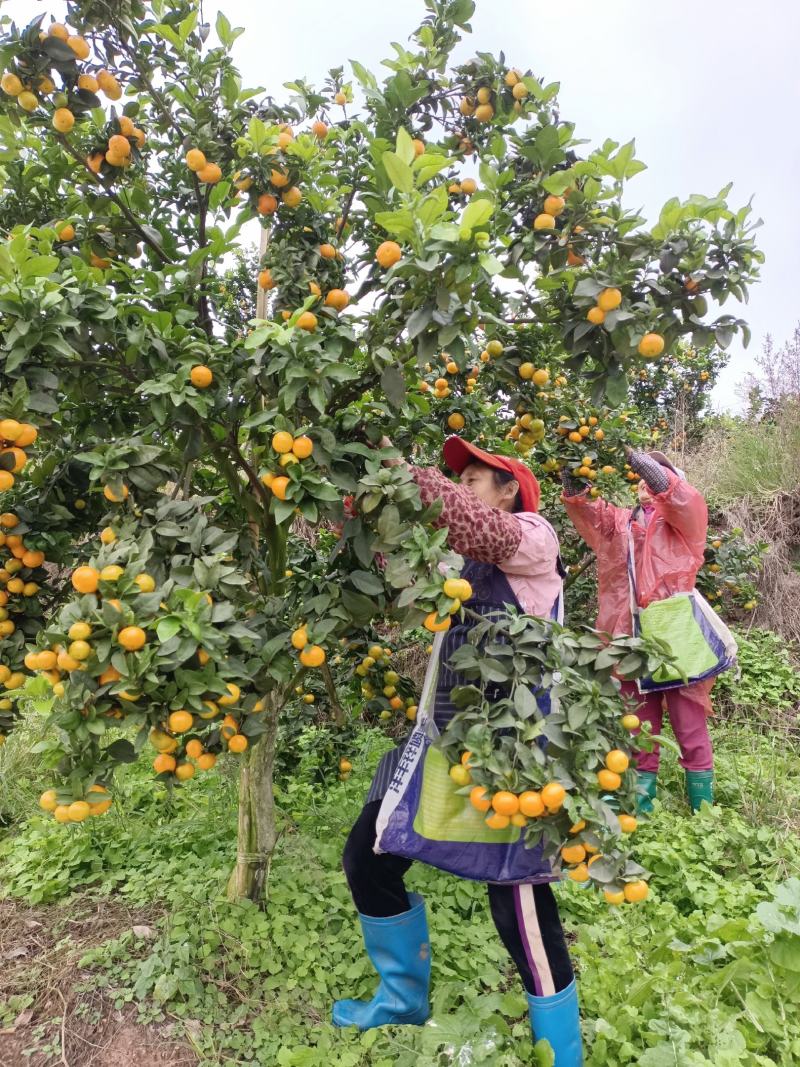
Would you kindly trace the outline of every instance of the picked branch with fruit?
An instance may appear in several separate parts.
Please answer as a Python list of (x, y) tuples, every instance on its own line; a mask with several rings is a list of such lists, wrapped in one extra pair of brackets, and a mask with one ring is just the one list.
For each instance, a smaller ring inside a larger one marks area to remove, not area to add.
[[(615, 674), (628, 679), (657, 669), (667, 658), (662, 644), (625, 637), (606, 642), (603, 636), (587, 628), (567, 629), (543, 620), (512, 612), (477, 621), (466, 643), (455, 652), (449, 664), (470, 682), (453, 690), (452, 699), (459, 709), (438, 742), (451, 764), (450, 777), (477, 810), (485, 812), (488, 827), (501, 830), (513, 825), (522, 828), (527, 846), (543, 845), (546, 858), (566, 864), (568, 878), (591, 883), (613, 904), (643, 900), (647, 895), (647, 872), (632, 860), (628, 835), (636, 829), (636, 782), (631, 735), (641, 724), (622, 697)], [(637, 737), (636, 747), (650, 747), (654, 738), (646, 733)], [(548, 715), (540, 704), (546, 698), (551, 703)]]

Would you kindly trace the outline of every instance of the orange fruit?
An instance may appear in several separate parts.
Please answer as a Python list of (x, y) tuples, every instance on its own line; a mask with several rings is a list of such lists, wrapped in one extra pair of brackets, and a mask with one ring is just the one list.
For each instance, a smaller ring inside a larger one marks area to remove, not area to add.
[(66, 43), (70, 35), (68, 29), (63, 23), (53, 22), (48, 28), (48, 34), (61, 40)]
[(78, 89), (83, 89), (92, 93), (97, 93), (99, 86), (96, 78), (92, 75), (86, 73), (79, 75), (77, 82)]
[(561, 854), (564, 861), (570, 864), (577, 864), (584, 860), (586, 856), (586, 851), (582, 845), (578, 843), (564, 845), (561, 850)]
[(183, 781), (191, 779), (195, 773), (195, 768), (193, 764), (184, 762), (178, 765), (175, 769), (175, 775), (178, 780)]
[(269, 181), (275, 188), (283, 188), (289, 184), (289, 177), (282, 172), (272, 168)]
[(97, 590), (99, 581), (99, 573), (94, 567), (88, 566), (82, 566), (77, 568), (73, 573), (71, 579), (73, 586), (78, 592), (83, 594), (95, 592)]
[(483, 123), (491, 121), (494, 116), (494, 107), (489, 103), (481, 103), (475, 108), (474, 115), (476, 120)]
[(183, 709), (171, 712), (168, 718), (168, 725), (171, 732), (176, 733), (182, 733), (188, 731), (193, 726), (193, 716), (189, 711)]
[(485, 819), (486, 825), (493, 829), (499, 830), (506, 829), (509, 825), (510, 821), (510, 817), (497, 812), (494, 812)]
[(605, 319), (605, 312), (598, 306), (594, 306), (589, 309), (586, 316), (587, 320), (591, 323), (597, 325), (602, 324)]
[(147, 593), (152, 592), (155, 588), (155, 579), (150, 575), (146, 573), (139, 573), (134, 579), (135, 584), (139, 587), (140, 592)]
[(43, 810), (53, 812), (58, 805), (56, 789), (49, 789), (42, 793), (39, 799), (39, 805)]
[(550, 782), (544, 786), (541, 792), (541, 798), (547, 808), (551, 811), (556, 811), (562, 806), (567, 792), (559, 782)]
[(485, 812), (489, 811), (492, 805), (490, 796), (484, 786), (474, 786), (469, 795), (470, 802), (478, 811)]
[(273, 478), (272, 482), (270, 487), (275, 497), (281, 500), (286, 500), (286, 490), (289, 484), (289, 478), (285, 476), (278, 476)]
[(246, 736), (236, 733), (228, 740), (228, 747), (231, 752), (238, 753), (244, 752), (248, 746), (248, 740)]
[(471, 775), (467, 767), (459, 763), (450, 767), (449, 771), (449, 775), (452, 780), (459, 788), (467, 785), (471, 782)]
[(213, 768), (216, 762), (216, 755), (212, 753), (203, 753), (197, 760), (197, 765), (200, 770), (203, 771), (209, 770)]
[(321, 666), (325, 662), (326, 654), (323, 648), (317, 645), (311, 645), (304, 648), (300, 653), (300, 661), (304, 666), (313, 668)]
[(536, 230), (549, 230), (555, 228), (555, 218), (550, 214), (546, 212), (542, 212), (535, 217), (533, 227)]
[(327, 294), (325, 300), (325, 306), (334, 308), (336, 311), (340, 311), (347, 307), (350, 301), (350, 298), (346, 291), (341, 289), (332, 289)]
[(605, 790), (612, 791), (619, 789), (621, 782), (621, 778), (619, 774), (604, 768), (597, 773), (597, 780), (600, 787)]
[(569, 833), (573, 835), (581, 832), (586, 826), (585, 820), (581, 819), (570, 828)]
[(142, 648), (146, 642), (146, 634), (144, 630), (137, 626), (129, 626), (124, 628), (118, 633), (117, 640), (122, 647), (129, 651), (136, 651)]
[(44, 650), (38, 654), (39, 669), (48, 670), (52, 670), (56, 667), (57, 659), (56, 653), (51, 650)]
[(292, 451), (294, 440), (293, 435), (287, 431), (282, 430), (274, 433), (271, 442), (273, 450), (281, 454), (286, 454)]
[[(197, 177), (200, 182), (206, 184), (216, 184), (222, 177), (222, 171), (217, 163), (209, 162), (197, 172)], [(192, 767), (192, 772), (195, 770)]]
[(53, 812), (55, 820), (60, 823), (65, 823), (70, 821), (69, 810), (69, 806), (65, 805), (57, 805)]
[(452, 412), (448, 417), (448, 427), (457, 431), (463, 429), (465, 425), (465, 417), (459, 412)]
[(632, 713), (628, 713), (621, 717), (621, 724), (626, 730), (633, 731), (638, 729), (641, 725), (639, 717)]
[(111, 526), (106, 526), (100, 533), (99, 538), (103, 544), (110, 544), (117, 540), (117, 535)]
[(616, 906), (620, 905), (625, 902), (625, 895), (623, 890), (604, 889), (604, 898), (608, 904)]
[(628, 768), (630, 762), (628, 756), (618, 748), (609, 752), (605, 759), (605, 765), (609, 770), (618, 774), (624, 773)]
[(566, 204), (564, 197), (557, 195), (550, 195), (546, 197), (543, 206), (543, 211), (551, 216), (556, 217), (562, 213), (565, 208)]
[(305, 648), (308, 642), (307, 627), (304, 625), (294, 630), (291, 636), (291, 643), (294, 648), (298, 650)]
[(76, 35), (71, 35), (66, 38), (66, 43), (75, 55), (77, 59), (82, 60), (87, 59), (90, 53), (90, 47), (88, 43), (83, 37)]
[(237, 703), (240, 699), (241, 693), (240, 687), (233, 682), (226, 683), (227, 693), (217, 698), (217, 703), (222, 706), (231, 706)]
[(431, 611), (426, 617), (422, 625), (428, 630), (435, 633), (445, 631), (450, 628), (451, 622), (450, 616), (445, 617), (443, 620), (439, 620), (437, 611)]
[(529, 817), (536, 817), (542, 815), (546, 809), (540, 792), (529, 790), (522, 793), (519, 798), (519, 809), (522, 814)]
[(474, 179), (466, 178), (460, 184), (460, 192), (461, 192), (468, 196), (473, 195), (477, 190), (477, 183)]
[(272, 214), (277, 211), (278, 205), (277, 199), (272, 194), (264, 193), (259, 196), (257, 203), (257, 210), (259, 214), (266, 215)]
[(622, 294), (620, 290), (616, 288), (607, 288), (602, 290), (597, 299), (597, 306), (604, 312), (612, 311), (619, 307), (622, 302)]
[(640, 880), (630, 882), (626, 883), (623, 889), (625, 900), (629, 902), (639, 902), (645, 900), (649, 894), (649, 887), (646, 881)]
[(652, 332), (644, 335), (640, 341), (637, 348), (638, 354), (645, 358), (652, 358), (656, 357), (662, 353), (665, 346), (664, 337), (657, 333)]
[(35, 442), (38, 436), (38, 430), (33, 425), (26, 423), (22, 423), (21, 428), (15, 439), (15, 443), (18, 448), (23, 448)]
[(587, 865), (584, 863), (580, 863), (566, 873), (571, 880), (578, 882), (586, 882), (589, 878), (589, 873)]
[(23, 425), (14, 419), (7, 418), (0, 420), (0, 438), (6, 441), (15, 442), (20, 434)]
[(510, 816), (516, 813), (520, 809), (519, 799), (513, 792), (502, 790), (492, 796), (492, 806), (495, 812), (501, 815)]
[(319, 253), (323, 258), (330, 259), (335, 259), (337, 254), (335, 247), (329, 243), (324, 243), (319, 246)]
[(293, 186), (287, 189), (281, 196), (281, 200), (287, 207), (292, 208), (296, 207), (302, 202), (302, 192), (297, 186)]
[(52, 125), (55, 130), (60, 133), (67, 133), (71, 131), (75, 123), (75, 116), (68, 108), (64, 107), (55, 110), (52, 119)]
[(306, 311), (299, 316), (295, 323), (296, 327), (305, 331), (310, 332), (315, 331), (318, 324), (318, 319), (312, 312)]
[(267, 268), (260, 272), (258, 278), (258, 283), (259, 287), (265, 290), (270, 290), (275, 287), (276, 283), (273, 278), (271, 270)]
[(112, 683), (119, 680), (121, 676), (120, 672), (112, 665), (110, 665), (98, 676), (98, 682), (102, 685)]
[(153, 762), (153, 767), (156, 773), (166, 773), (173, 772), (176, 767), (176, 759), (170, 754), (165, 752), (158, 755)]
[(321, 140), (325, 139), (328, 133), (328, 125), (319, 119), (312, 124), (312, 131), (317, 138)]
[(388, 270), (402, 258), (402, 250), (397, 242), (389, 240), (382, 243), (377, 249), (375, 254), (375, 258), (381, 267)]
[(75, 822), (81, 822), (86, 819), (90, 812), (90, 806), (86, 801), (80, 800), (72, 802), (69, 806), (69, 820)]
[(312, 439), (306, 436), (300, 436), (294, 439), (291, 448), (292, 453), (299, 459), (305, 459), (311, 456), (313, 449), (313, 443)]
[(205, 388), (209, 386), (213, 380), (213, 373), (206, 365), (195, 365), (190, 372), (190, 379), (192, 384), (198, 388)]
[(625, 833), (632, 833), (637, 829), (638, 823), (636, 817), (626, 814), (620, 814), (618, 818), (622, 832)]
[(108, 141), (108, 151), (114, 155), (125, 159), (131, 154), (131, 147), (128, 138), (120, 134), (113, 134)]
[(27, 550), (21, 558), (24, 566), (31, 569), (41, 566), (45, 560), (44, 552), (40, 550)]
[(185, 745), (186, 752), (189, 757), (196, 759), (202, 755), (204, 750), (202, 742), (198, 739), (192, 739)]
[(11, 72), (6, 72), (0, 80), (0, 87), (7, 95), (14, 96), (18, 96), (23, 90), (23, 84), (17, 75)]
[(119, 503), (123, 501), (128, 497), (129, 493), (128, 487), (123, 482), (121, 495), (117, 496), (113, 488), (109, 485), (105, 485), (103, 489), (103, 494), (106, 499), (114, 503)]

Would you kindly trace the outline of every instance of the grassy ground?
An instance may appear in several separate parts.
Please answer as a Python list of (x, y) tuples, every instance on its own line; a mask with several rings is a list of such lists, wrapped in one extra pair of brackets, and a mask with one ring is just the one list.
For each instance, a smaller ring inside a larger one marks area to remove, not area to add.
[[(233, 780), (212, 776), (191, 782), (171, 804), (154, 790), (146, 770), (128, 767), (114, 812), (89, 824), (62, 828), (36, 815), (8, 830), (0, 842), (0, 1063), (46, 1065), (262, 1064), (283, 1067), (396, 1067), (449, 1064), (518, 1067), (533, 1062), (522, 991), (489, 918), (484, 889), (425, 868), (414, 869), (408, 883), (430, 901), (434, 1016), (429, 1026), (357, 1033), (336, 1031), (328, 1022), (331, 1001), (337, 996), (368, 994), (373, 984), (339, 862), (342, 845), (383, 741), (367, 733), (351, 780), (320, 790), (311, 771), (313, 759), (302, 763), (279, 797), (286, 821), (271, 875), (269, 910), (226, 903), (222, 896), (236, 830)], [(641, 859), (654, 873), (652, 897), (645, 905), (614, 910), (570, 884), (557, 888), (579, 973), (588, 1065), (674, 1067), (795, 1064), (800, 1062), (800, 867), (796, 819), (800, 798), (800, 765), (788, 733), (766, 735), (741, 723), (716, 725), (720, 806), (692, 819), (681, 798), (681, 776), (671, 755), (664, 760), (663, 805), (638, 833)], [(33, 802), (40, 785), (33, 774), (17, 773), (14, 802), (21, 810)], [(4, 758), (24, 767), (27, 760), (10, 750)]]

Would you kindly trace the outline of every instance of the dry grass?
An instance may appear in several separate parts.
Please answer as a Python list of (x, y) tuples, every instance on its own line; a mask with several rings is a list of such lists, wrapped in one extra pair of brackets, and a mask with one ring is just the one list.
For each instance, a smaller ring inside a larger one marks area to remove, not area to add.
[(141, 937), (151, 936), (158, 915), (154, 910), (132, 911), (120, 902), (83, 896), (56, 906), (33, 908), (8, 900), (0, 902), (0, 1017), (7, 1025), (0, 1028), (0, 1064), (9, 1067), (190, 1067), (198, 1061), (193, 1051), (164, 1025), (137, 1025), (134, 1007), (118, 1010), (105, 993), (94, 985), (92, 975), (78, 966), (81, 956), (89, 949), (117, 937), (134, 926)]

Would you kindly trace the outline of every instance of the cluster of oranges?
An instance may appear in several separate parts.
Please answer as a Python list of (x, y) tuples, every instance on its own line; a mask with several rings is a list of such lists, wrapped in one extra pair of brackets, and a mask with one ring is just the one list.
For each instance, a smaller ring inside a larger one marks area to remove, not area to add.
[[(430, 391), (435, 398), (441, 400), (448, 398), (453, 393), (453, 387), (456, 383), (456, 377), (461, 373), (461, 369), (455, 360), (446, 352), (442, 352), (440, 357), (449, 378), (441, 376), (435, 378), (433, 385), (425, 379), (421, 379), (418, 387), (421, 392), (426, 393)], [(470, 394), (474, 391), (480, 371), (480, 366), (476, 365), (466, 371), (466, 379), (462, 390), (466, 394)], [(456, 431), (463, 429), (465, 422), (463, 414), (454, 410), (448, 418), (448, 427)], [(433, 364), (427, 363), (424, 369), (430, 375), (433, 371)]]
[(100, 784), (94, 784), (87, 789), (84, 799), (76, 799), (66, 790), (52, 788), (45, 791), (39, 798), (39, 805), (42, 810), (51, 813), (58, 823), (83, 822), (89, 817), (99, 816), (110, 810), (113, 800), (107, 788)]
[(460, 610), (464, 602), (471, 598), (474, 592), (468, 580), (461, 578), (447, 578), (443, 584), (443, 595), (450, 599), (442, 614), (440, 609), (435, 608), (428, 613), (423, 622), (425, 629), (432, 633), (444, 632), (450, 628), (453, 616)]
[(319, 645), (310, 643), (306, 623), (295, 629), (291, 635), (291, 643), (293, 648), (299, 652), (300, 663), (307, 668), (319, 668), (326, 662), (326, 651)]
[(391, 719), (395, 712), (404, 711), (407, 719), (415, 721), (418, 708), (413, 696), (403, 697), (398, 690), (401, 679), (400, 674), (391, 667), (392, 650), (377, 644), (368, 646), (367, 653), (355, 668), (355, 674), (362, 678), (361, 693), (367, 700), (380, 700), (383, 705), (378, 717), (384, 721)]
[(521, 113), (525, 99), (529, 96), (529, 89), (525, 83), (523, 73), (514, 67), (505, 72), (502, 86), (499, 93), (491, 85), (481, 85), (472, 94), (463, 96), (459, 103), (459, 113), (466, 118), (472, 118), (480, 123), (490, 123), (494, 117), (497, 109), (499, 96), (504, 93), (509, 104), (517, 114)]
[(101, 172), (104, 162), (113, 168), (123, 169), (129, 166), (132, 161), (133, 143), (140, 151), (145, 145), (145, 134), (128, 116), (120, 115), (111, 126), (113, 131), (109, 136), (104, 146), (95, 148), (87, 157), (86, 162), (89, 169), (96, 174)]
[[(309, 458), (313, 452), (313, 442), (311, 438), (305, 435), (295, 436), (287, 430), (278, 430), (273, 435), (271, 443), (273, 451), (277, 454), (279, 466), (283, 469)], [(288, 476), (272, 471), (266, 471), (260, 477), (262, 482), (273, 494), (278, 500), (285, 500), (289, 481)]]
[[(8, 70), (0, 80), (0, 87), (8, 95), (16, 98), (19, 106), (23, 111), (32, 112), (40, 105), (40, 98), (56, 93), (56, 87), (49, 75), (40, 73), (30, 78), (24, 71), (20, 74)], [(90, 55), (90, 44), (80, 35), (72, 34), (64, 23), (53, 22), (46, 33), (40, 31), (40, 43), (46, 41), (48, 37), (63, 41), (73, 53), (76, 60), (85, 61)], [(77, 87), (95, 93), (100, 89), (110, 100), (118, 100), (123, 93), (116, 78), (106, 70), (102, 69), (96, 75), (82, 74), (78, 77)], [(61, 132), (68, 132), (74, 123), (73, 113), (63, 106), (54, 113), (54, 127)]]
[(207, 160), (205, 153), (196, 147), (188, 150), (185, 156), (185, 162), (189, 170), (195, 174), (201, 183), (209, 185), (216, 184), (222, 177), (222, 170), (218, 164)]
[(28, 423), (20, 422), (12, 418), (2, 418), (0, 422), (0, 458), (0, 491), (10, 490), (16, 481), (14, 475), (20, 472), (26, 464), (28, 457), (23, 448), (32, 445), (36, 441), (38, 434), (36, 427)]
[[(233, 708), (241, 699), (241, 689), (236, 683), (227, 682), (227, 693), (214, 699), (203, 700), (204, 710), (196, 715), (186, 709), (177, 709), (170, 712), (165, 722), (150, 730), (149, 742), (158, 753), (153, 762), (155, 773), (174, 776), (178, 781), (187, 781), (198, 771), (209, 771), (216, 765), (217, 754), (208, 749), (201, 738), (196, 735), (202, 720), (215, 719), (220, 713), (221, 708)], [(248, 738), (241, 731), (241, 724), (232, 710), (227, 710), (219, 726), (219, 737), (222, 746), (232, 753), (240, 754), (246, 751), (249, 746)], [(253, 707), (252, 712), (257, 713), (264, 710), (264, 703), (262, 699)], [(194, 734), (187, 738), (185, 734)]]
[[(40, 588), (36, 572), (45, 564), (45, 555), (43, 551), (26, 546), (22, 535), (10, 532), (19, 525), (19, 518), (13, 512), (0, 513), (0, 583), (3, 587), (0, 591), (0, 641), (16, 631), (17, 625), (12, 616), (25, 617), (28, 613), (25, 606), (25, 600), (35, 596)], [(24, 683), (25, 677), (21, 671), (14, 670), (5, 664), (0, 664), (0, 682), (8, 691), (17, 689)], [(1, 709), (4, 702), (0, 702)]]
[[(567, 794), (563, 786), (555, 780), (547, 783), (539, 790), (527, 790), (519, 794), (506, 790), (500, 790), (491, 795), (483, 786), (477, 785), (472, 788), (469, 795), (470, 802), (475, 809), (486, 814), (486, 823), (491, 829), (504, 830), (510, 825), (522, 828), (528, 825), (530, 819), (557, 814), (561, 809)], [(470, 768), (471, 752), (464, 752), (460, 763), (450, 767), (450, 777), (460, 788), (472, 782)]]

